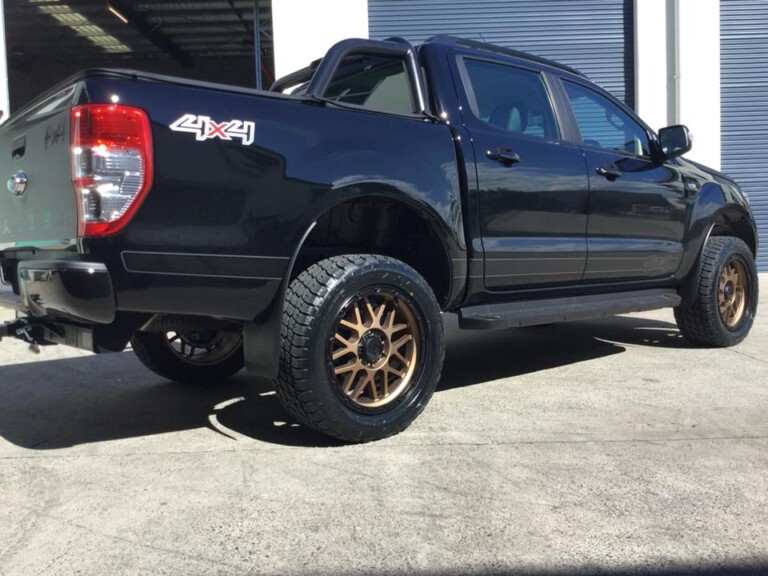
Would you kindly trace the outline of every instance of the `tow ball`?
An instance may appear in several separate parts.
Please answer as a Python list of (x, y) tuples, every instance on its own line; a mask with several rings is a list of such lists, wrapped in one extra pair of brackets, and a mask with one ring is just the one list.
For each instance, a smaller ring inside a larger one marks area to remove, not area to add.
[(0, 340), (5, 337), (12, 337), (23, 341), (28, 344), (28, 350), (35, 354), (39, 354), (41, 342), (43, 340), (44, 326), (38, 324), (34, 324), (24, 319), (18, 319), (18, 320), (7, 322), (0, 327)]

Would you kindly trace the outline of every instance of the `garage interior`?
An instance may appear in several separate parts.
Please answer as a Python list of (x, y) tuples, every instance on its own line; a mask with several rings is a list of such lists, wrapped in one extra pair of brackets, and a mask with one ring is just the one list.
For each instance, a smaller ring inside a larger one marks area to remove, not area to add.
[[(274, 79), (271, 0), (199, 0), (182, 2), (110, 0), (4, 0), (4, 9), (11, 112), (17, 111), (39, 94), (78, 71), (89, 68), (129, 68), (202, 80), (257, 87), (257, 80), (268, 87)], [(261, 71), (258, 79), (256, 74), (257, 66)], [(253, 27), (258, 17), (259, 27)], [(259, 45), (259, 59), (255, 54)]]

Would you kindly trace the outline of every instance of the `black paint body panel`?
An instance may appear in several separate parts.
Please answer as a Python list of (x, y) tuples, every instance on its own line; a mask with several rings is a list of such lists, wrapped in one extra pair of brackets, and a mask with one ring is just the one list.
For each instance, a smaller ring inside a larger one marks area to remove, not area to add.
[[(462, 210), (455, 149), (448, 126), (418, 118), (399, 117), (363, 111), (327, 107), (270, 93), (238, 94), (175, 84), (149, 84), (131, 80), (97, 77), (87, 81), (89, 98), (100, 102), (117, 93), (122, 103), (146, 109), (152, 120), (156, 172), (152, 189), (138, 213), (121, 234), (105, 239), (82, 239), (82, 255), (106, 262), (113, 274), (119, 310), (205, 315), (252, 322), (278, 302), (281, 284), (289, 272), (289, 263), (307, 229), (318, 217), (339, 203), (362, 197), (391, 198), (413, 207), (433, 226), (452, 262), (464, 260), (464, 230), (455, 223)], [(251, 145), (217, 139), (198, 141), (193, 134), (171, 131), (168, 126), (185, 113), (205, 115), (223, 122), (234, 118), (255, 122), (255, 142)], [(449, 300), (455, 306), (464, 288), (459, 277)]]

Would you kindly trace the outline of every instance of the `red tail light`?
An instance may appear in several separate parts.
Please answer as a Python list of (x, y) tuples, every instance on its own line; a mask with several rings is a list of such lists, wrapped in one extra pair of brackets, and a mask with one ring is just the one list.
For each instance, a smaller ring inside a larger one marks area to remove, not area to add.
[(79, 221), (78, 232), (79, 236), (102, 236), (116, 233), (128, 223), (143, 201), (151, 186), (153, 174), (151, 130), (147, 114), (141, 109), (122, 105), (88, 104), (73, 108), (71, 114), (71, 132), (72, 178), (77, 200)]

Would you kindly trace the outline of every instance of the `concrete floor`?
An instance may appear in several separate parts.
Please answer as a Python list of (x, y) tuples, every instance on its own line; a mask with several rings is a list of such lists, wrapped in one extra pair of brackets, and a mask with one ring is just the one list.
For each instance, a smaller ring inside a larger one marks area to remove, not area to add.
[(768, 574), (768, 298), (762, 297), (762, 313), (750, 337), (737, 348), (720, 350), (690, 349), (678, 334), (670, 311), (495, 333), (460, 333), (449, 316), (445, 373), (430, 406), (409, 430), (394, 438), (362, 446), (339, 446), (292, 423), (266, 383), (241, 374), (232, 381), (191, 388), (172, 384), (144, 369), (130, 352), (97, 357), (60, 347), (32, 357), (21, 342), (0, 343), (0, 575), (207, 574), (418, 574), (685, 574)]

